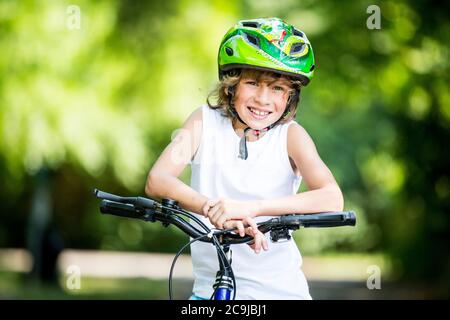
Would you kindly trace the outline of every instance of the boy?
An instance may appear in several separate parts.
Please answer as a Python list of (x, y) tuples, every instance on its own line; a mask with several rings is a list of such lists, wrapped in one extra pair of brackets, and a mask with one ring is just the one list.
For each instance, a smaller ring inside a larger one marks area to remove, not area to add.
[[(304, 129), (294, 121), (301, 88), (309, 83), (313, 75), (314, 57), (311, 45), (303, 32), (277, 18), (266, 18), (240, 21), (225, 35), (220, 46), (218, 59), (220, 84), (212, 94), (218, 96), (215, 105), (208, 100), (208, 104), (194, 111), (184, 124), (183, 129), (165, 149), (149, 173), (146, 186), (147, 195), (161, 198), (165, 197), (177, 200), (181, 206), (197, 214), (210, 226), (218, 228), (237, 228), (240, 235), (249, 234), (255, 238), (251, 248), (245, 244), (233, 246), (233, 267), (237, 288), (237, 299), (311, 299), (307, 283), (301, 269), (302, 258), (294, 241), (272, 244), (257, 230), (256, 223), (275, 215), (332, 211), (341, 211), (343, 207), (342, 193), (330, 171), (320, 158), (313, 142)], [(207, 243), (196, 242), (191, 245), (191, 251), (195, 278), (192, 299), (210, 298), (218, 265), (215, 248)], [(192, 165), (191, 186), (187, 186), (177, 178), (188, 163)], [(309, 191), (297, 194), (302, 177), (307, 184)], [(178, 150), (189, 150), (180, 154)]]

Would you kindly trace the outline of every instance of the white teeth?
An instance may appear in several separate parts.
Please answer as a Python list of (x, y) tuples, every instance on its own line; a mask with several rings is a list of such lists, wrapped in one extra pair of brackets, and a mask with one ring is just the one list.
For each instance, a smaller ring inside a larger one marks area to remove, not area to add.
[(256, 114), (261, 116), (265, 116), (269, 114), (269, 112), (265, 112), (261, 111), (251, 108), (250, 109), (251, 111)]

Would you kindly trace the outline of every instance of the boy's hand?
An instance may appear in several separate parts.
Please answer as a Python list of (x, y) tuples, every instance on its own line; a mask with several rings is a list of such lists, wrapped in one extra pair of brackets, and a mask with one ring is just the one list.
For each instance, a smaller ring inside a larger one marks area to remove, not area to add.
[(263, 233), (260, 232), (255, 222), (252, 218), (248, 217), (242, 220), (229, 220), (224, 223), (224, 229), (238, 229), (238, 232), (241, 237), (245, 237), (245, 234), (252, 236), (254, 239), (251, 243), (247, 244), (257, 253), (259, 253), (262, 247), (266, 252), (268, 249), (268, 243), (266, 238)]
[(226, 221), (231, 220), (241, 220), (248, 217), (252, 218), (256, 216), (258, 210), (257, 201), (239, 201), (230, 199), (222, 198), (218, 198), (216, 199), (211, 199), (206, 202), (202, 209), (202, 213), (207, 217), (208, 217), (212, 224), (218, 228), (223, 229), (223, 225)]

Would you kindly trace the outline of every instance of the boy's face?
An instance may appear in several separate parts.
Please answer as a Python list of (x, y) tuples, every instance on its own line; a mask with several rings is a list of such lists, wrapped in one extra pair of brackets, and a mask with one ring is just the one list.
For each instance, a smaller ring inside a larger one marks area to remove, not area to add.
[(264, 129), (278, 120), (283, 114), (285, 110), (291, 88), (289, 80), (283, 77), (276, 79), (258, 79), (253, 75), (246, 75), (244, 72), (237, 87), (236, 97), (234, 103), (236, 110), (243, 121), (252, 128), (257, 130)]

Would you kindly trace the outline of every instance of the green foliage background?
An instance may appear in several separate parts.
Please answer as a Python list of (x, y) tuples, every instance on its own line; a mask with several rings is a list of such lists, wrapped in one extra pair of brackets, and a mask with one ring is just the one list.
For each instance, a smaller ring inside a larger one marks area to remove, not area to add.
[[(63, 237), (66, 247), (79, 248), (173, 252), (186, 242), (186, 237), (175, 229), (168, 232), (160, 226), (100, 216), (92, 191), (95, 187), (120, 194), (142, 194), (147, 172), (169, 140), (173, 132), (195, 108), (202, 104), (217, 78), (216, 55), (221, 36), (239, 19), (267, 16), (279, 16), (306, 32), (314, 48), (317, 63), (315, 80), (303, 91), (297, 119), (311, 134), (324, 161), (328, 164), (343, 190), (347, 209), (358, 212), (357, 228), (301, 231), (296, 237), (305, 255), (327, 252), (382, 252), (391, 256), (398, 278), (450, 282), (449, 229), (449, 177), (448, 173), (450, 112), (449, 74), (449, 5), (420, 1), (268, 1), (210, 1), (190, 0), (138, 2), (134, 1), (4, 1), (0, 2), (0, 178), (2, 182), (0, 197), (0, 247), (26, 247), (26, 231), (39, 171), (44, 168), (50, 172), (52, 196), (53, 222)], [(367, 6), (377, 4), (381, 10), (381, 30), (369, 30), (366, 26)], [(78, 5), (81, 16), (80, 29), (70, 29), (75, 15), (69, 5)], [(185, 182), (189, 182), (189, 169), (181, 175)]]

